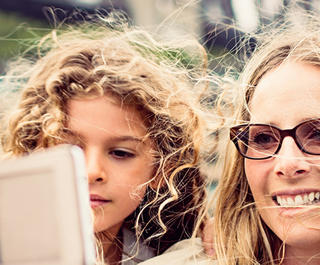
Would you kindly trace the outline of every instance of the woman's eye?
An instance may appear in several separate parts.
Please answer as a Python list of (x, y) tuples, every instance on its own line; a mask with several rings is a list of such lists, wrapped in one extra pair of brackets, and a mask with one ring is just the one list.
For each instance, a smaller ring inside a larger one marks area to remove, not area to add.
[(135, 157), (135, 154), (132, 153), (124, 150), (113, 150), (108, 153), (110, 154), (114, 157), (118, 159), (130, 158)]
[(269, 145), (274, 144), (278, 142), (276, 138), (274, 136), (267, 133), (259, 133), (255, 135), (254, 136), (250, 141), (257, 145)]

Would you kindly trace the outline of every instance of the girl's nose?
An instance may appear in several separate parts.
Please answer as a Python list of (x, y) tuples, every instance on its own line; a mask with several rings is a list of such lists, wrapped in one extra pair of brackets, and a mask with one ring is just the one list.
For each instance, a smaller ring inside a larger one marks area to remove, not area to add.
[(106, 182), (107, 178), (106, 173), (103, 166), (103, 156), (100, 151), (96, 148), (88, 148), (85, 153), (86, 163), (87, 168), (88, 180), (89, 184), (100, 183)]
[(306, 175), (310, 172), (311, 166), (310, 161), (306, 158), (304, 153), (299, 149), (295, 142), (293, 138), (288, 136), (283, 139), (283, 142), (281, 148), (277, 155), (276, 160), (275, 170), (276, 174), (280, 177), (301, 177)]

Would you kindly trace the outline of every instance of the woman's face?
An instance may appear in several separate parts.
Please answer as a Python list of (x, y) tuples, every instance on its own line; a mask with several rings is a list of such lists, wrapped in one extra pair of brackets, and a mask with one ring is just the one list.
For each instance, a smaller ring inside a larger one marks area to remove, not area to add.
[[(258, 210), (263, 220), (280, 239), (286, 243), (286, 250), (295, 249), (297, 255), (299, 248), (304, 253), (315, 250), (318, 252), (320, 248), (320, 201), (320, 156), (303, 153), (298, 147), (292, 137), (286, 136), (283, 141), (280, 151), (274, 157), (263, 160), (257, 160), (245, 159), (245, 172)], [(259, 123), (275, 125), (281, 129), (290, 129), (302, 122), (311, 119), (320, 118), (320, 68), (304, 63), (286, 62), (264, 75), (257, 86), (250, 105), (251, 116), (250, 123)], [(276, 200), (280, 200), (283, 207)]]
[(85, 154), (88, 177), (91, 207), (94, 211), (94, 228), (95, 232), (107, 231), (112, 234), (116, 235), (124, 220), (128, 216), (137, 208), (145, 194), (147, 183), (152, 177), (154, 166), (154, 160), (152, 152), (152, 145), (149, 139), (145, 140), (146, 129), (138, 112), (133, 107), (120, 106), (119, 102), (110, 97), (105, 96), (94, 99), (73, 99), (68, 102), (68, 108), (69, 120), (67, 126), (70, 132), (69, 139), (67, 139), (68, 143), (79, 145), (83, 150)]

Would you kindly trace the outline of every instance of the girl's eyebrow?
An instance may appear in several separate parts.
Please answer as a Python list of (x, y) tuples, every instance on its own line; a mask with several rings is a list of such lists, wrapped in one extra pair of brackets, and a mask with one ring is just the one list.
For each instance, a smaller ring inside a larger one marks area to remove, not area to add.
[[(132, 141), (142, 143), (145, 141), (144, 138), (134, 137), (136, 136), (125, 135), (121, 135), (123, 136), (112, 136), (108, 139), (111, 141), (120, 142), (128, 141)], [(67, 133), (69, 136), (78, 138), (79, 139), (83, 139), (84, 137), (84, 136), (77, 132), (70, 130), (68, 130)]]
[(142, 138), (135, 137), (133, 136), (114, 136), (110, 138), (110, 140), (119, 141), (119, 142), (126, 141), (144, 142)]

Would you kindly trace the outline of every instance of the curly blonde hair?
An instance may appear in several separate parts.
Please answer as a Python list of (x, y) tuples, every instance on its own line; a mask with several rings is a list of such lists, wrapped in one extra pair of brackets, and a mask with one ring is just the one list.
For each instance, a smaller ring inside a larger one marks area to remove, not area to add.
[(171, 245), (179, 240), (190, 237), (193, 231), (196, 219), (200, 212), (200, 208), (206, 196), (204, 178), (199, 170), (200, 156), (200, 147), (203, 138), (204, 126), (198, 99), (201, 91), (207, 85), (198, 80), (206, 72), (206, 52), (196, 41), (172, 42), (160, 42), (143, 30), (131, 28), (122, 23), (111, 26), (107, 26), (91, 21), (77, 26), (54, 30), (38, 43), (38, 59), (34, 62), (18, 60), (4, 78), (8, 80), (13, 80), (14, 88), (19, 90), (20, 96), (19, 103), (10, 116), (8, 125), (2, 138), (3, 151), (11, 156), (17, 156), (29, 153), (41, 148), (46, 148), (65, 142), (66, 125), (68, 114), (66, 107), (68, 100), (77, 98), (97, 97), (108, 94), (120, 100), (121, 104), (133, 106), (140, 112), (147, 129), (147, 135), (153, 143), (156, 155), (155, 174), (153, 178), (158, 183), (156, 188), (148, 187), (144, 200), (136, 211), (126, 221), (133, 222), (138, 236), (143, 239), (160, 254)]
[(219, 129), (224, 133), (219, 134), (224, 150), (220, 150), (220, 163), (224, 169), (219, 182), (215, 196), (214, 211), (215, 246), (217, 255), (218, 264), (231, 265), (266, 264), (280, 264), (284, 254), (283, 243), (269, 228), (261, 218), (256, 207), (244, 170), (244, 159), (237, 151), (230, 139), (227, 130), (236, 124), (250, 122), (250, 103), (256, 87), (264, 74), (288, 60), (302, 62), (313, 65), (320, 66), (320, 22), (317, 16), (300, 12), (294, 13), (294, 17), (299, 19), (298, 24), (285, 19), (284, 24), (266, 28), (258, 35), (254, 36), (257, 46), (244, 68), (238, 80), (225, 85), (219, 97), (218, 106), (222, 125)]

